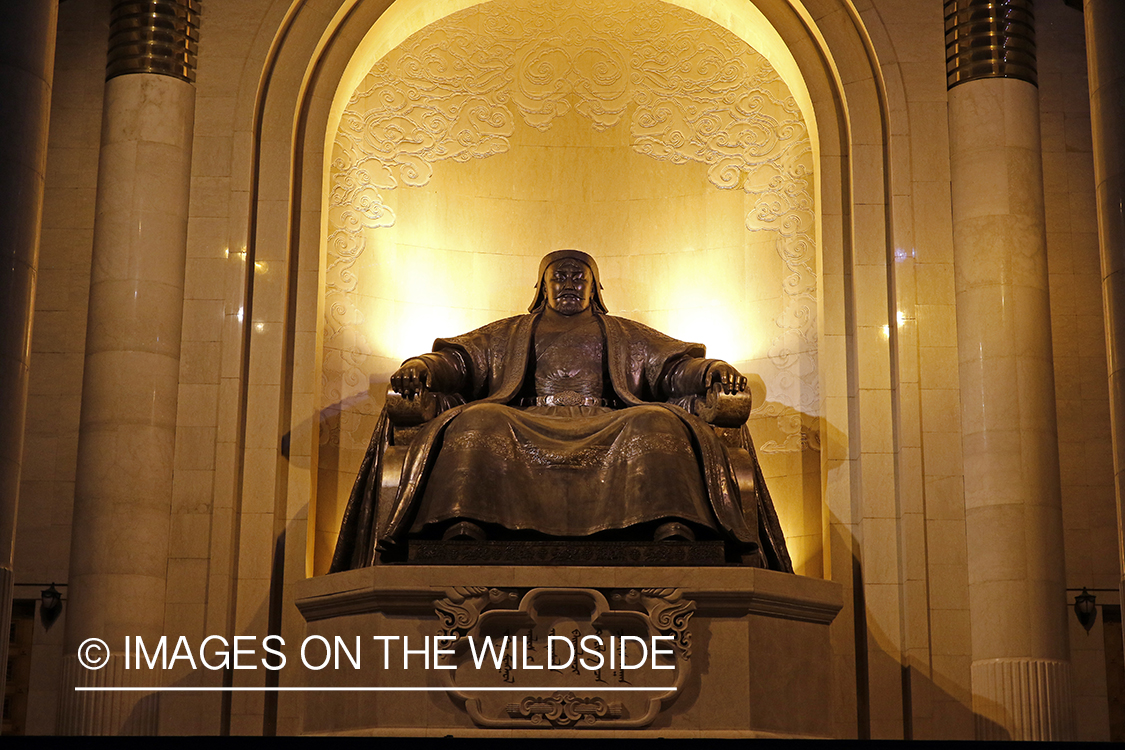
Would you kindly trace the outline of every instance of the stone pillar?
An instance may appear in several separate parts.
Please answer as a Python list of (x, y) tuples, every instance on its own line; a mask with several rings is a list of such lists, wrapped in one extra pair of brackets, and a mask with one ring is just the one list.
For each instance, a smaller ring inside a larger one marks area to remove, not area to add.
[[(1099, 235), (1103, 281), (1112, 432), (1119, 540), (1120, 570), (1125, 571), (1125, 414), (1125, 5), (1118, 0), (1086, 0), (1084, 9)], [(1125, 600), (1125, 578), (1118, 584)]]
[[(158, 726), (157, 696), (134, 693), (75, 693), (74, 686), (121, 687), (130, 683), (151, 684), (158, 676), (145, 670), (121, 670), (126, 635), (154, 642), (164, 631), (165, 592), (177, 403), (195, 89), (193, 85), (198, 23), (197, 0), (119, 0), (113, 5), (103, 115), (70, 564), (62, 694), (57, 727), (60, 733), (155, 734)], [(109, 646), (108, 664), (95, 671), (77, 664), (78, 647), (89, 638), (99, 638)]]
[[(15, 0), (4, 5), (0, 34), (0, 136), (0, 328), (0, 665), (7, 665), (8, 637), (13, 594), (13, 555), (26, 407), (31, 332), (42, 209), (57, 16), (57, 0)], [(6, 683), (6, 671), (0, 671), (0, 696)]]
[(1038, 98), (1031, 0), (945, 0), (951, 169), (971, 627), (972, 681), (978, 738), (1062, 740), (1073, 738), (1058, 450), (1050, 318)]

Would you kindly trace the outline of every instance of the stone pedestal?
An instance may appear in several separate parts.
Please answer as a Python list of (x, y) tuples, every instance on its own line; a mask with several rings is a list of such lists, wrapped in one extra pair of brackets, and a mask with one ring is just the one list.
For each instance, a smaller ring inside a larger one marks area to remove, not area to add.
[(297, 605), (306, 620), (305, 662), (295, 664), (300, 686), (331, 689), (301, 692), (305, 734), (432, 736), (825, 737), (831, 736), (829, 625), (842, 606), (842, 588), (836, 583), (764, 570), (732, 567), (682, 568), (377, 566), (297, 582)]

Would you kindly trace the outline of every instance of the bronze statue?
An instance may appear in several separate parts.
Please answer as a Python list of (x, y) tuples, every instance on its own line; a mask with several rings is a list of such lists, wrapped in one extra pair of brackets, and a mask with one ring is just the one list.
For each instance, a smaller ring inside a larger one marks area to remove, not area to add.
[[(436, 340), (432, 352), (408, 360), (392, 375), (388, 401), (349, 500), (331, 568), (332, 572), (374, 564), (379, 556), (392, 560), (413, 539), (524, 540), (568, 539), (668, 541), (725, 540), (728, 550), (746, 563), (792, 571), (775, 513), (744, 424), (750, 409), (745, 377), (724, 361), (704, 359), (705, 347), (676, 340), (642, 324), (609, 315), (601, 298), (597, 264), (584, 252), (563, 249), (544, 257), (530, 313), (502, 320), (455, 338)], [(407, 437), (400, 478), (392, 484), (393, 502), (376, 509), (387, 449), (397, 441), (387, 413), (393, 404), (416, 409), (428, 395), (431, 415)], [(717, 430), (696, 415), (734, 410), (725, 430)]]

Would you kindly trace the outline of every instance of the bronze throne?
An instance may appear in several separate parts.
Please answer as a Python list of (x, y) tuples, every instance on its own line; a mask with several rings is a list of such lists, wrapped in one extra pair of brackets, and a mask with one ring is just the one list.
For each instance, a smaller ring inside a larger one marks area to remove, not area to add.
[[(780, 525), (746, 426), (752, 405), (750, 392), (725, 393), (716, 382), (704, 396), (681, 397), (672, 402), (708, 423), (723, 443), (747, 524), (759, 532), (756, 548), (732, 550), (719, 541), (634, 544), (562, 541), (506, 544), (499, 540), (484, 543), (413, 540), (391, 554), (377, 545), (387, 527), (390, 513), (401, 484), (404, 465), (412, 441), (426, 424), (446, 410), (464, 403), (462, 396), (424, 390), (411, 399), (386, 386), (385, 405), (365, 459), (353, 496), (361, 492), (366, 501), (352, 519), (345, 516), (341, 536), (349, 535), (353, 542), (338, 550), (333, 570), (397, 561), (422, 563), (567, 564), (738, 564), (793, 572)], [(352, 563), (340, 565), (341, 551), (351, 556)]]

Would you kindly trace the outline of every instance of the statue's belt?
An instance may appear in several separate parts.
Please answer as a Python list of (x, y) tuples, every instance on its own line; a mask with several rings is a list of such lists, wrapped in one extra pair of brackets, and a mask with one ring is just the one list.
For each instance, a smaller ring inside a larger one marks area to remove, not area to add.
[(522, 398), (519, 403), (520, 406), (568, 406), (605, 407), (618, 408), (622, 405), (615, 399), (610, 399), (584, 396), (574, 391), (563, 391), (558, 393), (545, 396)]

